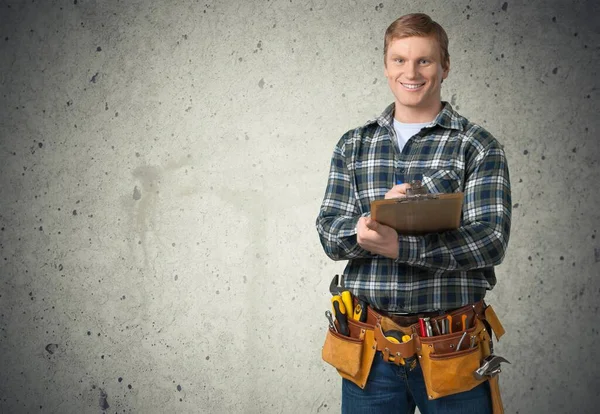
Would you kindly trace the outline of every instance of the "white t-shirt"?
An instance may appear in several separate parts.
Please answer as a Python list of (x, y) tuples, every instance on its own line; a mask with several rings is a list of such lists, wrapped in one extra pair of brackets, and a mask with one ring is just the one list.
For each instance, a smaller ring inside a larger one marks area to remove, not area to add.
[(398, 144), (400, 151), (402, 151), (404, 146), (410, 138), (416, 134), (424, 127), (429, 124), (429, 122), (423, 123), (403, 123), (395, 119), (394, 119), (393, 123), (397, 138)]

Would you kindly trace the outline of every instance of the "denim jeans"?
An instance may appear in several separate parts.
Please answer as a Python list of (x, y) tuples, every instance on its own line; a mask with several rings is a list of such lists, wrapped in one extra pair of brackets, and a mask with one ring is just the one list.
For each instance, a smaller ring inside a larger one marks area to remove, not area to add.
[(469, 391), (433, 400), (428, 399), (421, 369), (419, 363), (411, 372), (408, 366), (397, 366), (382, 359), (381, 353), (377, 352), (365, 388), (361, 389), (350, 381), (343, 379), (342, 388), (342, 414), (413, 414), (417, 406), (421, 414), (492, 414), (491, 399), (489, 385), (487, 381)]

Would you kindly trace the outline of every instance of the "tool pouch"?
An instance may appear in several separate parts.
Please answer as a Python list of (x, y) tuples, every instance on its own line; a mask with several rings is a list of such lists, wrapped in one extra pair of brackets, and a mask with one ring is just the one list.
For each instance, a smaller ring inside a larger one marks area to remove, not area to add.
[[(480, 362), (485, 356), (482, 344), (490, 340), (482, 322), (476, 319), (475, 326), (467, 330), (467, 335), (463, 341), (464, 349), (455, 351), (464, 331), (457, 332), (450, 334), (420, 338), (421, 346), (417, 351), (424, 378), (429, 399), (433, 399), (470, 390), (484, 381), (474, 379), (473, 372), (480, 367)], [(474, 337), (474, 347), (470, 347), (472, 337)]]
[[(420, 345), (417, 349), (417, 353), (422, 370), (429, 400), (435, 399), (473, 389), (488, 378), (477, 380), (472, 373), (480, 367), (481, 361), (490, 354), (492, 349), (491, 334), (484, 321), (489, 316), (488, 325), (495, 325), (493, 328), (499, 338), (504, 332), (503, 328), (492, 309), (481, 302), (479, 304), (463, 307), (448, 314), (452, 316), (453, 324), (453, 333), (428, 337), (419, 337)], [(466, 315), (466, 330), (462, 330), (462, 315)], [(445, 319), (446, 315), (430, 319), (433, 321)], [(465, 331), (467, 332), (457, 352), (457, 347)], [(415, 325), (414, 330), (418, 331)]]
[[(417, 343), (416, 335), (413, 332), (412, 328), (408, 327), (401, 327), (388, 318), (383, 316), (377, 316), (377, 322), (374, 328), (374, 334), (377, 346), (377, 350), (381, 352), (381, 355), (384, 361), (398, 365), (404, 365), (406, 360), (415, 356)], [(400, 343), (393, 343), (386, 338), (386, 331), (399, 331), (412, 337), (409, 341)]]
[(351, 381), (361, 388), (365, 387), (376, 350), (376, 344), (373, 331), (373, 326), (350, 319), (349, 318), (348, 323), (350, 332), (350, 336), (345, 336), (338, 333), (329, 328), (322, 351), (322, 356), (323, 360), (336, 368), (338, 372), (342, 377)]

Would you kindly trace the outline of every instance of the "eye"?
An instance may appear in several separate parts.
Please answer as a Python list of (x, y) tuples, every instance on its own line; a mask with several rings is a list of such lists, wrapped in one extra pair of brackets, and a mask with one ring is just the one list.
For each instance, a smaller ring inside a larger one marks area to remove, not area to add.
[(404, 62), (404, 59), (400, 58), (394, 58), (394, 62), (400, 64)]
[(431, 62), (427, 59), (420, 59), (419, 62), (420, 64), (425, 65), (430, 63)]

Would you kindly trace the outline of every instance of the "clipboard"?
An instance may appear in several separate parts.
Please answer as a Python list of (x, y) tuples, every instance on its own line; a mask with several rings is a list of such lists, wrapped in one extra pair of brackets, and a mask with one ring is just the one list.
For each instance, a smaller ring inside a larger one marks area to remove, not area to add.
[(429, 194), (409, 196), (401, 198), (376, 200), (371, 203), (371, 219), (394, 228), (401, 234), (416, 235), (430, 233), (436, 233), (459, 228), (464, 194), (463, 192), (443, 194)]

